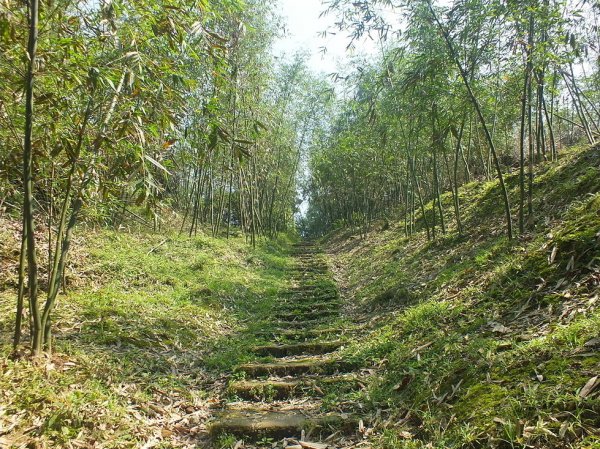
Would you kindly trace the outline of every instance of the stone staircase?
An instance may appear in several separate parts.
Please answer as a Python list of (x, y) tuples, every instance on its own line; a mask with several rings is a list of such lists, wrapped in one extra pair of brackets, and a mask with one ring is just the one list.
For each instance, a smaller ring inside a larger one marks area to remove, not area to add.
[(238, 379), (229, 379), (228, 394), (236, 400), (227, 404), (208, 428), (213, 439), (223, 434), (232, 435), (246, 442), (274, 441), (286, 438), (299, 440), (303, 436), (314, 441), (319, 441), (331, 435), (356, 432), (358, 419), (350, 413), (325, 411), (321, 398), (331, 391), (347, 391), (360, 388), (360, 379), (350, 371), (351, 367), (336, 355), (336, 351), (343, 346), (347, 329), (341, 316), (340, 301), (337, 290), (331, 281), (326, 262), (318, 248), (310, 243), (301, 243), (294, 246), (296, 264), (291, 273), (292, 287), (283, 293), (263, 329), (259, 325), (255, 334), (270, 342), (253, 348), (255, 354), (269, 360), (239, 365), (236, 370)]

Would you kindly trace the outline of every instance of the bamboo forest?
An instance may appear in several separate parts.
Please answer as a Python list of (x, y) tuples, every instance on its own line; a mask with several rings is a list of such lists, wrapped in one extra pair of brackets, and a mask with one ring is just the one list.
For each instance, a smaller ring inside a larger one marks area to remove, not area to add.
[(0, 449), (527, 449), (600, 449), (600, 1), (591, 0), (0, 0)]

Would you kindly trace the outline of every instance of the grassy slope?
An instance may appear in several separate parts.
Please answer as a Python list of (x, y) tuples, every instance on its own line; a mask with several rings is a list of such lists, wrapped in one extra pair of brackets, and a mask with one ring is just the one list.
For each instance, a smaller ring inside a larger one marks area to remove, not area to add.
[[(362, 365), (379, 367), (366, 393), (352, 399), (370, 404), (372, 412), (383, 411), (376, 420), (382, 432), (378, 442), (382, 447), (520, 447), (525, 443), (537, 447), (600, 447), (600, 400), (598, 391), (583, 400), (578, 393), (590, 378), (600, 374), (599, 340), (592, 340), (600, 336), (599, 288), (600, 278), (600, 149), (574, 148), (564, 153), (558, 164), (542, 164), (535, 179), (536, 232), (511, 243), (503, 236), (502, 206), (496, 182), (466, 184), (460, 191), (464, 223), (469, 235), (460, 239), (453, 230), (431, 243), (421, 231), (409, 240), (403, 237), (403, 223), (371, 232), (364, 241), (341, 230), (325, 240), (357, 320), (370, 320), (370, 331), (346, 348), (346, 357)], [(507, 178), (514, 206), (518, 197), (516, 174)], [(447, 224), (453, 225), (451, 196), (444, 197)], [(555, 260), (549, 262), (555, 248)]]
[(289, 262), (286, 240), (261, 244), (254, 250), (239, 237), (228, 240), (200, 236), (192, 238), (141, 233), (123, 233), (80, 229), (78, 247), (72, 255), (68, 279), (68, 293), (61, 297), (56, 313), (55, 355), (38, 366), (9, 359), (15, 292), (15, 274), (18, 227), (5, 219), (0, 227), (0, 251), (2, 262), (0, 273), (0, 446), (36, 442), (34, 447), (91, 447), (116, 448), (159, 447), (195, 447), (211, 404), (215, 401), (214, 374), (248, 355), (247, 347), (252, 341), (236, 338), (236, 334), (244, 329), (249, 318), (265, 308), (285, 282), (285, 270)]

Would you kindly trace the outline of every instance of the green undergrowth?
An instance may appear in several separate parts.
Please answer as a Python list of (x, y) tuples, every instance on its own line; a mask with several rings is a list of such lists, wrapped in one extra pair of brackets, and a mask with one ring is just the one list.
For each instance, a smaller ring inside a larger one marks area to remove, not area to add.
[[(139, 448), (157, 439), (157, 444), (148, 447), (181, 447), (198, 438), (214, 394), (211, 386), (218, 371), (244, 358), (253, 342), (240, 337), (253, 317), (270, 307), (279, 292), (287, 286), (290, 238), (282, 237), (276, 241), (261, 241), (254, 250), (242, 237), (214, 238), (201, 235), (192, 238), (176, 234), (130, 233), (80, 228), (78, 244), (72, 254), (67, 277), (67, 293), (60, 296), (55, 315), (54, 355), (36, 365), (23, 358), (14, 360), (9, 357), (15, 295), (14, 262), (3, 266), (0, 296), (0, 447), (17, 447), (21, 444), (34, 444), (27, 447), (94, 447), (96, 441), (106, 448)], [(16, 232), (3, 231), (1, 250), (3, 257), (15, 259)]]
[[(327, 237), (327, 245), (341, 272), (347, 295), (354, 298), (352, 305), (355, 318), (375, 322), (344, 350), (345, 360), (377, 369), (362, 397), (344, 398), (366, 403), (374, 413), (378, 434), (377, 445), (387, 448), (450, 447), (600, 447), (600, 388), (582, 397), (581, 390), (600, 370), (600, 314), (598, 310), (600, 285), (600, 160), (599, 150), (579, 147), (565, 151), (558, 163), (539, 164), (535, 180), (535, 229), (510, 243), (504, 235), (502, 206), (496, 182), (470, 183), (460, 189), (465, 236), (459, 237), (454, 228), (452, 199), (448, 193), (443, 199), (449, 231), (444, 235), (438, 230), (436, 241), (427, 241), (424, 230), (406, 238), (403, 222), (373, 230), (364, 240), (342, 231)], [(516, 175), (506, 177), (514, 207), (518, 202)]]

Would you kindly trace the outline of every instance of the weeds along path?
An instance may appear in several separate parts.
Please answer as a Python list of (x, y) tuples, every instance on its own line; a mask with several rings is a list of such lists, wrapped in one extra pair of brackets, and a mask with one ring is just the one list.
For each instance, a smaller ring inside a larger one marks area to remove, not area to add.
[(350, 328), (341, 317), (339, 293), (332, 280), (324, 257), (312, 243), (301, 243), (294, 246), (295, 265), (291, 271), (291, 287), (281, 294), (271, 313), (253, 332), (255, 336), (266, 337), (270, 344), (252, 347), (258, 361), (238, 366), (228, 382), (228, 393), (230, 400), (211, 425), (210, 432), (217, 445), (226, 446), (240, 440), (270, 447), (276, 440), (290, 439), (284, 444), (311, 447), (301, 440), (330, 442), (356, 429), (358, 417), (340, 410), (330, 411), (324, 405), (323, 396), (357, 388), (360, 384), (359, 377), (350, 372), (351, 367), (336, 355), (336, 351), (344, 345), (344, 335)]

